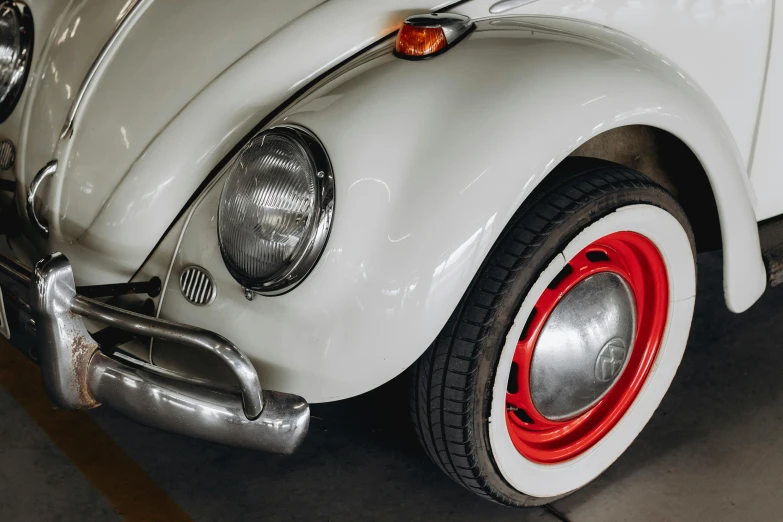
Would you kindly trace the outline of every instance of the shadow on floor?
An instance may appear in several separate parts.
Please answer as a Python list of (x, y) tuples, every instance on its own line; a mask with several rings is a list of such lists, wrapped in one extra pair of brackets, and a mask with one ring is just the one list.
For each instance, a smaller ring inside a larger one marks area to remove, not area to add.
[[(104, 408), (95, 412), (94, 417), (186, 511), (200, 520), (356, 520), (555, 520), (541, 510), (521, 511), (502, 507), (474, 497), (442, 474), (419, 447), (407, 414), (407, 380), (401, 377), (364, 396), (331, 404), (314, 406), (310, 433), (301, 451), (288, 459), (224, 447), (159, 432), (135, 424)], [(700, 257), (699, 293), (693, 330), (685, 358), (671, 390), (653, 419), (627, 453), (607, 473), (583, 491), (557, 504), (575, 520), (589, 520), (596, 502), (612, 502), (613, 512), (618, 513), (618, 486), (638, 489), (638, 498), (649, 497), (650, 480), (656, 488), (679, 487), (675, 476), (691, 482), (695, 472), (677, 468), (682, 451), (691, 456), (686, 465), (703, 465), (703, 470), (695, 474), (704, 481), (730, 484), (733, 461), (720, 452), (733, 443), (722, 438), (729, 426), (739, 431), (772, 410), (783, 412), (781, 405), (783, 352), (779, 347), (783, 334), (783, 289), (769, 291), (758, 305), (744, 315), (729, 314), (723, 302), (719, 253)], [(783, 419), (781, 413), (753, 432), (759, 444), (779, 434)], [(672, 502), (653, 512), (674, 519), (685, 504)], [(627, 513), (646, 513), (632, 503)], [(623, 520), (603, 513), (596, 520)], [(707, 491), (699, 500), (710, 504)], [(638, 515), (635, 520), (657, 520)]]

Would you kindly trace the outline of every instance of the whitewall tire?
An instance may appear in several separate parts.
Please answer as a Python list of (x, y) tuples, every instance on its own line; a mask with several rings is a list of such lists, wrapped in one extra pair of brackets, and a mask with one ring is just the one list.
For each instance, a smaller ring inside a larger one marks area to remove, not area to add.
[(430, 457), (454, 480), (482, 496), (504, 504), (524, 506), (543, 504), (579, 489), (597, 477), (627, 449), (652, 416), (673, 379), (685, 349), (693, 313), (696, 282), (695, 250), (692, 231), (683, 211), (672, 195), (638, 172), (606, 162), (577, 158), (570, 160), (522, 206), (505, 231), (443, 331), (413, 369), (411, 409), (417, 432)]

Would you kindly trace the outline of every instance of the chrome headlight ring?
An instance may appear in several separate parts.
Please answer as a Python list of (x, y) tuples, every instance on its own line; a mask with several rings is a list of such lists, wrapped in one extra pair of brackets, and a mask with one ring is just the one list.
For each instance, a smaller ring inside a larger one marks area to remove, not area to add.
[(0, 3), (0, 123), (6, 120), (14, 110), (23, 92), (30, 71), (33, 52), (34, 38), (34, 28), (32, 16), (30, 9), (25, 3), (14, 0), (5, 0)]
[[(303, 281), (314, 267), (324, 250), (332, 225), (335, 200), (335, 185), (332, 167), (324, 146), (312, 132), (297, 125), (280, 125), (263, 131), (252, 137), (226, 168), (226, 180), (221, 194), (218, 213), (218, 239), (223, 260), (228, 271), (246, 291), (268, 296), (280, 295), (290, 291)], [(274, 257), (274, 262), (269, 262), (268, 257)]]

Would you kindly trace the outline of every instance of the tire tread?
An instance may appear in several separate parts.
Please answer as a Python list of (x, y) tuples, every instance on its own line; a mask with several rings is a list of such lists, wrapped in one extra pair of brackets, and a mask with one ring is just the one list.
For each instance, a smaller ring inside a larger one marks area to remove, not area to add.
[(455, 481), (477, 495), (505, 505), (526, 506), (539, 503), (532, 497), (513, 499), (490, 485), (479, 466), (472, 424), (472, 397), (477, 387), (476, 377), (482, 354), (482, 342), (488, 334), (489, 329), (497, 320), (502, 298), (510, 289), (514, 277), (553, 231), (571, 215), (589, 204), (594, 199), (618, 190), (648, 188), (663, 190), (643, 174), (624, 167), (600, 163), (591, 168), (575, 169), (573, 175), (556, 184), (545, 186), (520, 209), (501, 237), (463, 299), (439, 335), (414, 366), (411, 373), (410, 411), (418, 438), (432, 460)]

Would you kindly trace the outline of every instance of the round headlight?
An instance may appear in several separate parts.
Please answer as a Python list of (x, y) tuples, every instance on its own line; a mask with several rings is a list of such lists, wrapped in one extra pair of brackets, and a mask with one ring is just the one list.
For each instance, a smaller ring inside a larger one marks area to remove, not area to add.
[(29, 72), (34, 38), (32, 18), (29, 8), (22, 2), (8, 0), (0, 2), (0, 122), (5, 121), (13, 111), (22, 93)]
[(282, 126), (270, 129), (254, 136), (226, 168), (226, 180), (222, 192), (218, 212), (218, 237), (222, 255), (229, 272), (244, 288), (266, 295), (277, 295), (290, 290), (302, 281), (314, 266), (325, 246), (331, 224), (334, 207), (334, 180), (327, 154), (315, 136), (305, 129), (292, 126)]

